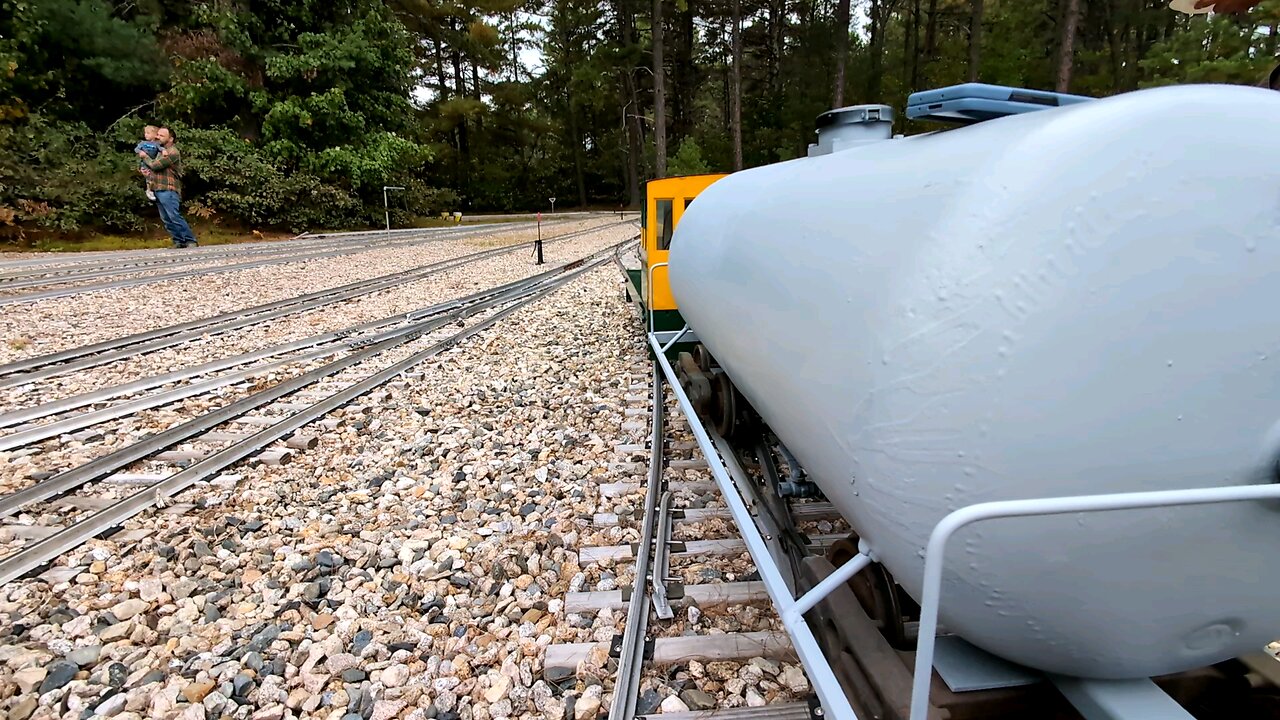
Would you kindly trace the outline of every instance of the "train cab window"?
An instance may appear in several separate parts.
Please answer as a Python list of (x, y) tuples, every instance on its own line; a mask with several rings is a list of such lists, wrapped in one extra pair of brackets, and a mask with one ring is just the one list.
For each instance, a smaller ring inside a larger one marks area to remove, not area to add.
[(669, 249), (674, 228), (673, 215), (673, 199), (657, 199), (655, 213), (657, 246), (657, 250), (665, 250)]

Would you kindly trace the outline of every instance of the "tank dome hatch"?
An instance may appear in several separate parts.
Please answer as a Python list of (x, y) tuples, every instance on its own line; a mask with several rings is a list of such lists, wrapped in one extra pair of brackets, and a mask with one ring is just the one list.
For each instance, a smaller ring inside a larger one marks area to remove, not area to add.
[(842, 107), (824, 112), (817, 117), (815, 124), (818, 142), (808, 146), (808, 156), (812, 157), (841, 151), (872, 142), (891, 139), (895, 111), (890, 106), (875, 104)]

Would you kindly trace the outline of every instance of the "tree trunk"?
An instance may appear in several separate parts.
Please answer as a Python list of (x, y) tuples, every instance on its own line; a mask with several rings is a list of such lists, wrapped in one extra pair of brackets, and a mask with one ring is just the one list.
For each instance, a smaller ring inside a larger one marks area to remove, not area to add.
[(1138, 0), (1136, 10), (1131, 15), (1130, 41), (1125, 48), (1125, 62), (1123, 83), (1120, 89), (1131, 91), (1136, 90), (1139, 84), (1141, 69), (1139, 65), (1139, 59), (1145, 55), (1155, 35), (1154, 29), (1149, 27), (1140, 0)]
[[(460, 178), (462, 191), (465, 196), (469, 183), (470, 155), (467, 119), (462, 117), (457, 127), (458, 137), (458, 147), (462, 167), (466, 170)], [(451, 52), (451, 61), (454, 73), (454, 78), (456, 97), (465, 99), (466, 95), (465, 77), (463, 73), (461, 55), (459, 49), (455, 47)], [(451, 27), (457, 33), (456, 20), (451, 20)]]
[(1074, 58), (1074, 49), (1076, 32), (1080, 17), (1080, 0), (1064, 0), (1065, 6), (1059, 44), (1055, 89), (1059, 92), (1069, 92)]
[[(643, 129), (641, 125), (641, 111), (634, 73), (634, 69), (628, 66), (622, 68), (623, 90), (623, 124), (627, 134), (628, 152), (626, 174), (630, 207), (634, 209), (639, 208), (642, 200), (640, 167), (643, 159)], [(615, 0), (615, 6), (618, 16), (623, 48), (629, 50), (635, 43), (635, 31), (634, 20), (629, 3), (624, 0)]]
[[(479, 63), (473, 62), (471, 66), (472, 84), (471, 90), (474, 94), (474, 98), (478, 101), (482, 101), (482, 95), (479, 72)], [(477, 132), (483, 133), (483, 116), (477, 116)]]
[(686, 9), (676, 14), (678, 23), (673, 64), (674, 97), (671, 128), (671, 142), (677, 146), (685, 138), (692, 134), (694, 97), (696, 90), (694, 51), (695, 36), (694, 31), (694, 0), (686, 0)]
[(919, 90), (920, 86), (920, 7), (920, 0), (913, 0), (913, 16), (911, 33), (912, 37), (911, 76), (910, 90), (913, 91)]
[(838, 0), (835, 16), (836, 48), (836, 60), (835, 75), (833, 83), (832, 108), (838, 108), (844, 106), (844, 93), (846, 77), (846, 66), (849, 46), (850, 0)]
[(771, 99), (776, 103), (781, 100), (781, 72), (783, 25), (785, 21), (785, 0), (769, 0), (768, 17), (768, 51), (767, 82)]
[(1126, 11), (1123, 18), (1117, 17), (1119, 10), (1117, 1), (1106, 4), (1103, 15), (1104, 33), (1107, 43), (1112, 75), (1112, 92), (1119, 92), (1123, 84), (1122, 80), (1125, 48), (1127, 42), (1129, 27), (1128, 23), (1130, 17)]
[(980, 74), (983, 10), (983, 0), (972, 0), (971, 9), (969, 45), (969, 57), (968, 82), (977, 82)]
[[(731, 77), (734, 62), (733, 49), (733, 38), (729, 31), (733, 27), (732, 18), (723, 16), (718, 18), (718, 35), (726, 44), (724, 60), (720, 65), (721, 101), (718, 105), (720, 111), (722, 131), (727, 135), (731, 135), (731, 106), (732, 102)], [(734, 3), (730, 0), (731, 11)]]
[(732, 64), (730, 98), (731, 129), (733, 162), (733, 169), (737, 171), (743, 169), (741, 109), (741, 72), (742, 50), (742, 31), (741, 0), (732, 0), (732, 16), (733, 26), (732, 49)]
[(438, 36), (433, 38), (436, 71), (438, 80), (440, 99), (447, 99), (448, 95), (448, 85), (444, 67), (443, 52), (443, 40)]
[(936, 57), (937, 49), (937, 36), (938, 16), (937, 5), (939, 0), (930, 0), (929, 5), (925, 37), (925, 53), (926, 57), (931, 59)]
[(918, 72), (918, 64), (917, 60), (919, 37), (918, 38), (920, 0), (913, 0), (906, 10), (909, 14), (908, 18), (903, 19), (904, 38), (903, 49), (903, 68), (902, 73), (903, 83), (908, 93), (915, 89)]
[(632, 86), (628, 73), (624, 70), (622, 74), (623, 81), (619, 89), (619, 106), (622, 116), (623, 129), (626, 136), (627, 156), (622, 168), (628, 207), (635, 209), (639, 204), (639, 176), (637, 168), (637, 156), (640, 152), (638, 138), (633, 129), (630, 117), (636, 110), (631, 106)]
[(867, 95), (864, 102), (871, 103), (879, 102), (881, 93), (883, 68), (883, 53), (884, 17), (883, 6), (887, 0), (871, 0), (870, 13), (869, 41), (870, 69), (868, 76)]
[(517, 83), (519, 82), (520, 74), (519, 70), (520, 68), (518, 38), (517, 19), (514, 11), (509, 14), (511, 42), (512, 80)]
[(569, 122), (573, 151), (573, 157), (578, 195), (579, 206), (585, 208), (587, 203), (582, 151), (582, 139), (579, 129), (578, 111), (577, 104), (572, 87), (572, 83), (569, 83), (567, 91), (568, 95)]
[(1280, 18), (1272, 22), (1270, 26), (1270, 30), (1267, 41), (1267, 53), (1273, 57), (1277, 54), (1277, 34), (1280, 33)]
[(655, 143), (655, 173), (658, 178), (667, 177), (667, 152), (664, 66), (663, 51), (663, 26), (662, 0), (653, 0), (652, 45), (653, 83), (654, 89)]

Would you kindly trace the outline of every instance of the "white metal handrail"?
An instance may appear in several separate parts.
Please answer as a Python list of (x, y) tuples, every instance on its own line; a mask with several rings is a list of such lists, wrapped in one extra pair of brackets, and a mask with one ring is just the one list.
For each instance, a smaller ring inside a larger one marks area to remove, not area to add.
[(1280, 499), (1280, 484), (1236, 486), (999, 501), (976, 504), (959, 509), (945, 516), (935, 527), (930, 536), (925, 557), (923, 588), (912, 693), (910, 720), (927, 720), (943, 568), (947, 543), (958, 530), (979, 521), (1004, 518), (1055, 515), (1082, 512), (1094, 512)]
[(644, 293), (649, 293), (645, 300), (649, 315), (649, 326), (646, 330), (651, 333), (656, 332), (656, 314), (653, 305), (653, 284), (654, 270), (659, 267), (668, 267), (670, 262), (659, 262), (648, 267), (647, 272), (647, 283), (645, 287), (641, 289), (642, 297)]

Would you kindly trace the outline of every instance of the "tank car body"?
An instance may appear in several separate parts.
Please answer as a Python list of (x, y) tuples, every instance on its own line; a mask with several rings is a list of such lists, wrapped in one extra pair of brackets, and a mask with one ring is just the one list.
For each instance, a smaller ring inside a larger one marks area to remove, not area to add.
[[(737, 172), (708, 187), (685, 213), (671, 245), (670, 285), (684, 317), (744, 395), (910, 595), (919, 600), (926, 543), (933, 526), (954, 509), (985, 501), (1275, 482), (1280, 441), (1280, 154), (1280, 94), (1250, 87), (1187, 86), (1146, 90), (927, 135), (859, 144), (827, 154)], [(1137, 678), (1199, 667), (1263, 647), (1280, 630), (1280, 515), (1260, 503), (989, 521), (960, 531), (946, 558), (941, 607), (942, 625), (989, 652), (1030, 667), (1087, 678)]]

